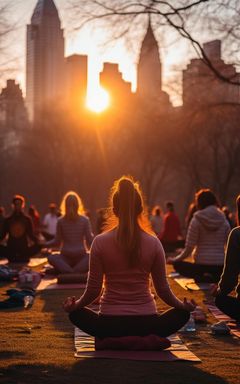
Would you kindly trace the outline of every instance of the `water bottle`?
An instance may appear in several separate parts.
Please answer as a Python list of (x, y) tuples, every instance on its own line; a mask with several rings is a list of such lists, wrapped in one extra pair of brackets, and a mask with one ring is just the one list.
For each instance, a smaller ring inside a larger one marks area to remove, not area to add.
[(195, 321), (193, 315), (191, 314), (188, 322), (181, 328), (180, 332), (189, 333), (187, 332), (191, 333), (189, 332), (195, 332), (196, 330)]
[(27, 309), (31, 308), (33, 304), (34, 300), (34, 297), (31, 295), (26, 295), (24, 298), (24, 308)]

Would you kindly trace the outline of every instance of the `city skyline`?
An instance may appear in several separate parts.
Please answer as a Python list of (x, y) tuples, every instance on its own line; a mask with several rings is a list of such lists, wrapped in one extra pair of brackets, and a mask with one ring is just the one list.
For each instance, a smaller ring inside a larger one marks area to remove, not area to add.
[[(119, 64), (119, 68), (123, 75), (123, 79), (131, 82), (133, 91), (136, 91), (137, 73), (137, 65), (140, 51), (140, 47), (147, 30), (148, 18), (144, 16), (133, 36), (128, 36), (129, 42), (129, 47), (123, 39), (115, 41), (112, 45), (106, 45), (106, 41), (111, 40), (111, 30), (106, 28), (105, 29), (93, 24), (87, 24), (83, 29), (78, 30), (79, 22), (73, 19), (73, 14), (70, 8), (70, 1), (62, 0), (55, 0), (64, 32), (65, 44), (65, 57), (74, 54), (79, 54), (88, 55), (88, 71), (89, 75), (88, 80), (88, 92), (90, 96), (97, 96), (99, 92), (99, 73), (102, 71), (104, 62), (110, 62)], [(192, 58), (197, 58), (197, 54), (189, 42), (180, 38), (174, 30), (164, 26), (159, 27), (155, 18), (153, 25), (154, 34), (158, 42), (162, 67), (162, 78), (163, 90), (169, 93), (170, 99), (174, 106), (182, 105), (182, 72), (187, 66)], [(4, 58), (2, 68), (2, 75), (0, 83), (1, 87), (5, 86), (8, 78), (14, 79), (19, 83), (24, 95), (26, 91), (25, 64), (26, 40), (26, 27), (29, 22), (37, 0), (17, 0), (13, 2), (8, 14), (9, 22), (16, 26), (16, 30), (11, 33), (4, 44), (10, 48), (6, 50), (8, 55)], [(208, 41), (221, 38), (219, 31), (211, 32), (196, 29), (196, 36), (201, 44)], [(227, 46), (223, 45), (222, 53), (224, 61), (228, 63), (232, 62), (231, 58), (227, 56)], [(12, 0), (1, 0), (6, 4), (10, 4)], [(7, 62), (7, 66), (3, 65)]]
[[(60, 0), (55, 0), (64, 31), (65, 43), (65, 56), (76, 54), (86, 54), (89, 58), (89, 90), (90, 96), (99, 91), (98, 84), (98, 75), (102, 70), (104, 62), (118, 63), (124, 79), (132, 83), (132, 90), (135, 91), (137, 78), (136, 68), (140, 51), (140, 47), (145, 34), (147, 30), (147, 18), (145, 23), (139, 30), (137, 39), (132, 46), (132, 50), (124, 44), (121, 40), (114, 42), (114, 46), (103, 47), (104, 42), (109, 39), (106, 32), (98, 28), (94, 29), (93, 27), (87, 26), (82, 30), (75, 32), (72, 31), (68, 24), (71, 12), (66, 8), (66, 1)], [(159, 31), (155, 34), (158, 42), (160, 53), (160, 59), (162, 63), (163, 79), (163, 89), (168, 91), (172, 100), (173, 104), (178, 105), (181, 103), (178, 93), (181, 80), (180, 72), (176, 75), (174, 67), (178, 64), (174, 57), (183, 62), (179, 69), (183, 69), (189, 60), (188, 59), (182, 60), (184, 56), (187, 57), (187, 48), (185, 42), (181, 42), (176, 52), (174, 45), (167, 47), (169, 38), (163, 36), (162, 45), (159, 39)], [(30, 21), (32, 13), (37, 2), (36, 0), (30, 0), (26, 3), (19, 0), (16, 4), (13, 18), (21, 20), (21, 24), (18, 34), (18, 44), (14, 43), (17, 48), (14, 53), (19, 58), (16, 62), (18, 68), (6, 73), (5, 78), (13, 77), (19, 82), (24, 94), (26, 90), (25, 85), (26, 81), (25, 76), (25, 59), (26, 31), (26, 27)], [(172, 84), (166, 86), (172, 77), (174, 81), (173, 87), (178, 89), (172, 89)], [(24, 51), (21, 47), (24, 46)]]

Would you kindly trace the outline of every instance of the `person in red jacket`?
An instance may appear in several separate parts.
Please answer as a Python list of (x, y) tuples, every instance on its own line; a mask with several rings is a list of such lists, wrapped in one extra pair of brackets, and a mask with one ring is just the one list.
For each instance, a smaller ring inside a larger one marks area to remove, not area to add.
[(174, 205), (172, 201), (170, 201), (166, 203), (167, 212), (164, 216), (164, 228), (163, 232), (160, 236), (160, 239), (166, 252), (170, 252), (175, 250), (177, 248), (183, 246), (182, 234), (181, 231), (180, 222), (178, 217), (174, 209)]

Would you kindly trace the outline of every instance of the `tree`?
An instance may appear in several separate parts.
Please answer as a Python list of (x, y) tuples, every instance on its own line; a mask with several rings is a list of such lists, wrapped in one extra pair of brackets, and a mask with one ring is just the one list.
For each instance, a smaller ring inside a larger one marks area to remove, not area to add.
[(76, 28), (81, 28), (87, 24), (101, 22), (101, 27), (105, 26), (111, 30), (111, 39), (116, 39), (126, 37), (131, 40), (131, 35), (136, 39), (136, 31), (141, 27), (146, 16), (152, 20), (152, 24), (155, 29), (166, 29), (175, 32), (180, 37), (187, 40), (195, 50), (198, 55), (217, 77), (223, 81), (238, 85), (240, 85), (239, 79), (234, 77), (228, 76), (216, 67), (214, 63), (208, 56), (203, 48), (201, 40), (201, 35), (207, 36), (206, 32), (210, 36), (218, 34), (218, 38), (223, 39), (228, 51), (234, 55), (236, 65), (240, 64), (237, 59), (239, 50), (239, 24), (240, 4), (238, 0), (176, 0), (172, 1), (146, 0), (70, 0), (74, 14), (77, 20)]
[(0, 53), (1, 57), (0, 62), (0, 70), (2, 71), (6, 71), (10, 69), (10, 61), (8, 57), (9, 42), (8, 39), (14, 30), (16, 30), (17, 26), (16, 25), (12, 20), (10, 16), (13, 10), (14, 2), (10, 2), (6, 0), (1, 0), (0, 7)]
[(238, 184), (240, 164), (240, 128), (238, 123), (240, 116), (240, 105), (227, 103), (208, 106), (183, 115), (179, 128), (179, 137), (176, 141), (174, 151), (176, 158), (176, 164), (181, 172), (188, 176), (192, 190), (196, 190), (203, 187), (210, 187), (217, 193), (222, 203), (229, 202), (236, 195)]

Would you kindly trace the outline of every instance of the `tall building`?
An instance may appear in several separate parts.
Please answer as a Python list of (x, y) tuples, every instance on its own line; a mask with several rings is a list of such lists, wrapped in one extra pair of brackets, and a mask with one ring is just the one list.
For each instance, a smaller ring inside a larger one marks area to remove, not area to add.
[(149, 20), (148, 28), (141, 47), (138, 65), (137, 70), (137, 95), (145, 101), (145, 102), (154, 103), (155, 108), (157, 103), (159, 107), (168, 107), (171, 105), (170, 103), (168, 94), (162, 90), (162, 67), (160, 59), (158, 43), (155, 37), (152, 28), (151, 23)]
[(111, 101), (111, 105), (114, 107), (118, 106), (120, 110), (122, 105), (129, 102), (132, 96), (131, 87), (131, 83), (127, 82), (122, 78), (122, 74), (119, 70), (118, 64), (114, 63), (105, 62), (103, 66), (103, 70), (100, 74), (100, 83), (103, 88), (106, 89), (110, 96)]
[(51, 105), (51, 103), (59, 103), (63, 94), (64, 80), (64, 40), (63, 31), (57, 9), (53, 0), (38, 0), (31, 19), (31, 24), (27, 26), (27, 32), (26, 83), (26, 101), (30, 120), (32, 121), (39, 115), (46, 105)]
[(79, 110), (84, 107), (86, 100), (87, 93), (88, 75), (88, 56), (75, 54), (66, 58), (66, 63), (65, 67), (66, 73), (66, 100), (67, 104), (72, 110), (79, 109)]
[[(224, 81), (217, 77), (215, 73), (206, 65), (202, 59), (192, 59), (183, 72), (183, 106), (196, 105), (196, 106), (203, 105), (208, 105), (226, 103), (240, 103), (240, 87)], [(236, 70), (234, 66), (230, 64), (226, 64), (222, 59), (221, 54), (221, 42), (219, 39), (203, 44), (204, 52), (218, 72), (224, 76), (233, 80), (240, 81), (240, 74), (236, 72)]]
[(23, 97), (22, 92), (18, 84), (16, 84), (15, 80), (9, 79), (5, 88), (3, 88), (0, 94), (0, 125), (5, 128), (9, 131), (12, 131), (24, 128), (28, 125), (27, 111), (25, 106)]

